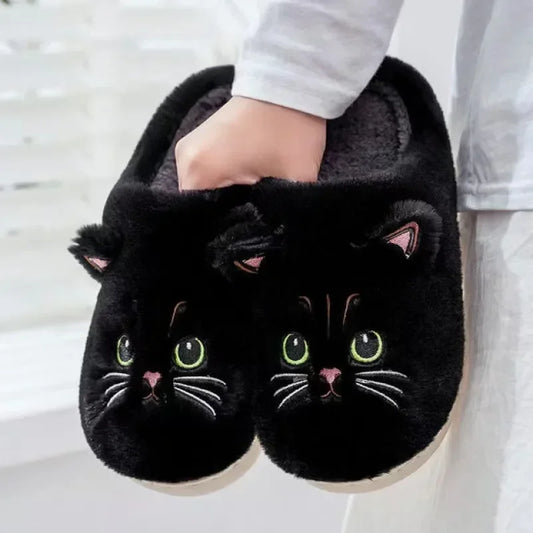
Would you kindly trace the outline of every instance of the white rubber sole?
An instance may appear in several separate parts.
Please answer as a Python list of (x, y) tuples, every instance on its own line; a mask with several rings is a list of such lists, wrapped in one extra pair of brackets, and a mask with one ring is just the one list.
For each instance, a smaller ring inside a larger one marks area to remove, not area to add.
[(195, 480), (179, 483), (168, 483), (140, 480), (134, 480), (145, 487), (154, 491), (174, 496), (198, 496), (208, 494), (222, 489), (234, 482), (244, 475), (256, 462), (260, 454), (261, 449), (257, 438), (254, 439), (247, 452), (239, 459), (221, 472)]
[(463, 373), (456, 397), (447, 421), (429, 445), (423, 450), (409, 460), (383, 474), (376, 477), (353, 482), (324, 482), (307, 480), (308, 483), (322, 490), (335, 493), (346, 493), (344, 494), (370, 492), (387, 487), (407, 477), (422, 467), (437, 450), (441, 444), (450, 427), (459, 416), (462, 410), (464, 392), (466, 387), (469, 365), (465, 354), (463, 365)]

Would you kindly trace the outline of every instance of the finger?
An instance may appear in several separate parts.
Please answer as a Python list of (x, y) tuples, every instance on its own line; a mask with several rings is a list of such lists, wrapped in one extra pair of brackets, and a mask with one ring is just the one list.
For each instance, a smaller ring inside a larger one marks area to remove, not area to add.
[(260, 180), (260, 176), (249, 174), (241, 174), (230, 176), (226, 175), (204, 174), (200, 175), (192, 174), (187, 174), (184, 179), (179, 178), (179, 189), (183, 191), (190, 190), (202, 190), (222, 188), (234, 185), (252, 185), (256, 183)]

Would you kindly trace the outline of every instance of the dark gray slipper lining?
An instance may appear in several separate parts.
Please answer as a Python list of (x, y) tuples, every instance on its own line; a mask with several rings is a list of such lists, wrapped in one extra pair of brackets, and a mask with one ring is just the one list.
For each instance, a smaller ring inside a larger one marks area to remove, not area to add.
[[(329, 123), (327, 145), (319, 176), (319, 181), (335, 181), (343, 178), (342, 169), (349, 168), (353, 170), (363, 169), (366, 175), (386, 169), (394, 163), (407, 144), (410, 136), (410, 127), (407, 112), (403, 102), (397, 93), (391, 88), (375, 80), (363, 93), (354, 105), (341, 117)], [(152, 183), (152, 188), (174, 193), (178, 193), (178, 185), (174, 147), (178, 141), (206, 120), (231, 98), (231, 88), (227, 85), (214, 89), (207, 93), (190, 109), (177, 131), (169, 149)], [(391, 122), (398, 124), (398, 131), (393, 131), (390, 127)], [(376, 151), (376, 139), (379, 139), (379, 151)]]

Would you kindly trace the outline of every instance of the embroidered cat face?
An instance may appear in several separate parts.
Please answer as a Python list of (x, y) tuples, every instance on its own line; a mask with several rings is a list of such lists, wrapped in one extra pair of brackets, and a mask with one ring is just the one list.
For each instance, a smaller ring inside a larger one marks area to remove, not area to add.
[[(170, 482), (201, 478), (221, 471), (244, 454), (254, 438), (244, 361), (249, 351), (233, 324), (247, 322), (239, 307), (231, 304), (229, 289), (223, 279), (202, 263), (204, 253), (200, 245), (190, 246), (181, 239), (181, 247), (175, 246), (175, 225), (158, 216), (166, 224), (155, 234), (122, 237), (105, 226), (93, 226), (82, 230), (71, 252), (102, 285), (93, 317), (85, 351), (80, 388), (80, 410), (83, 428), (90, 446), (99, 458), (115, 470), (136, 478)], [(135, 227), (150, 228), (149, 224), (139, 224)]]
[[(398, 278), (431, 266), (438, 250), (440, 219), (430, 206), (422, 202), (404, 201), (393, 205), (378, 226), (358, 232), (358, 237), (344, 244), (344, 249), (327, 249), (327, 243), (316, 242), (316, 252), (308, 254), (304, 260), (295, 242), (286, 257), (282, 254), (276, 268), (283, 268), (284, 263), (329, 264), (325, 270), (332, 279), (311, 279), (309, 292), (286, 302), (281, 310), (270, 309), (269, 318), (273, 323), (269, 341), (270, 387), (272, 404), (280, 416), (305, 407), (309, 403), (333, 408), (344, 403), (357, 403), (362, 397), (380, 403), (384, 409), (399, 411), (411, 377), (393, 362), (401, 341), (394, 328), (387, 324), (395, 313), (387, 310), (394, 301), (387, 298), (385, 287)], [(273, 242), (272, 234), (267, 241), (259, 239), (260, 235), (268, 235), (256, 213), (250, 212), (259, 230), (256, 237), (243, 239), (232, 246), (237, 255), (225, 258), (237, 275), (261, 276), (262, 265), (269, 260), (267, 245)], [(234, 237), (243, 233), (238, 225), (227, 232)], [(291, 269), (295, 279), (305, 275), (304, 269)], [(328, 257), (335, 257), (338, 261), (332, 262)], [(288, 264), (288, 271), (295, 265)]]
[[(337, 232), (322, 232), (306, 220), (311, 237), (304, 241), (298, 236), (283, 244), (282, 253), (266, 255), (255, 279), (265, 279), (267, 296), (275, 290), (275, 284), (284, 287), (281, 304), (273, 300), (262, 365), (258, 371), (257, 428), (267, 454), (285, 470), (306, 478), (344, 481), (376, 476), (411, 456), (433, 436), (442, 419), (432, 413), (448, 400), (433, 394), (438, 384), (429, 384), (428, 376), (439, 375), (439, 379), (449, 379), (437, 370), (446, 367), (432, 340), (426, 339), (439, 312), (426, 307), (424, 302), (446, 297), (447, 283), (435, 270), (440, 245), (441, 219), (432, 207), (421, 202), (404, 201), (366, 216), (363, 209), (355, 209), (354, 225), (337, 226)], [(421, 440), (417, 442), (406, 440), (414, 427)], [(346, 457), (358, 457), (348, 464)]]
[[(190, 332), (191, 327), (187, 322), (187, 302), (181, 301), (174, 306), (169, 327), (169, 364), (140, 362), (139, 368), (133, 368), (136, 363), (136, 352), (134, 343), (126, 332), (121, 334), (116, 343), (115, 357), (112, 363), (113, 369), (102, 376), (101, 416), (107, 411), (119, 407), (127, 395), (132, 395), (131, 401), (139, 404), (138, 408), (151, 408), (162, 407), (173, 402), (189, 403), (191, 414), (200, 418), (216, 419), (218, 410), (223, 406), (227, 383), (222, 379), (209, 375), (209, 345), (207, 340)], [(148, 371), (142, 369), (148, 366)], [(189, 409), (184, 404), (183, 409)]]
[[(232, 244), (232, 254), (220, 254), (222, 270), (260, 290), (264, 303), (264, 335), (258, 344), (262, 359), (257, 368), (256, 427), (267, 454), (286, 471), (311, 479), (350, 480), (376, 475), (409, 456), (420, 443), (404, 442), (404, 435), (411, 435), (410, 425), (417, 424), (428, 428), (442, 423), (431, 409), (422, 411), (417, 406), (434, 402), (433, 387), (428, 387), (425, 370), (430, 364), (432, 377), (440, 364), (440, 355), (426, 339), (431, 323), (438, 319), (433, 310), (423, 307), (429, 290), (433, 298), (446, 297), (447, 281), (436, 274), (434, 267), (440, 244), (441, 219), (432, 207), (420, 201), (402, 201), (391, 206), (375, 204), (373, 211), (353, 201), (337, 219), (334, 213), (320, 214), (321, 205), (317, 199), (316, 214), (304, 219), (297, 214), (276, 222), (286, 229), (268, 240), (260, 238), (267, 233), (262, 228), (258, 239), (244, 238)], [(329, 215), (335, 222), (324, 231), (322, 227)], [(345, 458), (357, 455), (358, 459), (347, 466)], [(233, 235), (239, 235), (239, 228), (233, 228)]]
[[(218, 411), (224, 406), (224, 393), (228, 387), (227, 381), (211, 374), (217, 370), (210, 361), (210, 352), (215, 344), (208, 324), (213, 318), (213, 305), (205, 310), (183, 299), (168, 307), (169, 298), (158, 294), (157, 284), (150, 280), (150, 270), (146, 273), (143, 291), (149, 294), (134, 299), (127, 292), (121, 293), (121, 284), (116, 274), (107, 283), (105, 277), (107, 268), (117, 262), (118, 238), (97, 225), (83, 230), (73, 251), (93, 276), (104, 280), (102, 296), (107, 292), (113, 293), (115, 302), (108, 302), (109, 306), (115, 308), (116, 314), (108, 319), (95, 334), (94, 344), (99, 344), (100, 337), (105, 343), (99, 361), (102, 371), (99, 376), (95, 373), (94, 378), (99, 383), (88, 401), (87, 409), (97, 418), (105, 418), (108, 413), (119, 410), (126, 404), (136, 404), (139, 409), (149, 410), (164, 409), (174, 402), (183, 403), (180, 409), (200, 419), (216, 420)], [(129, 306), (130, 316), (123, 309), (125, 300)], [(109, 334), (102, 335), (109, 328)], [(165, 276), (164, 269), (159, 275)]]
[(278, 370), (270, 379), (272, 396), (276, 412), (281, 414), (302, 408), (312, 402), (326, 406), (338, 406), (341, 402), (357, 403), (361, 396), (369, 395), (389, 409), (399, 410), (409, 379), (408, 375), (387, 364), (388, 335), (381, 321), (365, 316), (365, 307), (359, 292), (347, 296), (327, 294), (323, 297), (300, 297), (291, 310), (292, 324), (291, 330), (281, 336), (278, 349), (279, 355)]

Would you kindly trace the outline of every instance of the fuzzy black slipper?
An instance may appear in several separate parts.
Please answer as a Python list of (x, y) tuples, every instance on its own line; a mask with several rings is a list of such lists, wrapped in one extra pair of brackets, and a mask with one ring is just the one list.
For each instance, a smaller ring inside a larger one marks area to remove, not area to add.
[(256, 309), (262, 358), (256, 377), (256, 421), (260, 440), (270, 458), (286, 471), (311, 480), (340, 483), (336, 489), (355, 490), (359, 487), (342, 483), (373, 479), (368, 488), (382, 486), (375, 478), (387, 473), (407, 473), (440, 442), (457, 395), (463, 367), (463, 317), (454, 171), (448, 137), (441, 111), (429, 85), (413, 68), (387, 57), (366, 90), (341, 118), (329, 122), (327, 148), (317, 184), (301, 184), (269, 179), (254, 189), (254, 204), (262, 215), (263, 233), (233, 241), (232, 250), (219, 249), (219, 264), (224, 272), (241, 278), (241, 284), (260, 284), (264, 293)]
[(207, 245), (216, 235), (222, 222), (236, 205), (242, 203), (249, 189), (236, 187), (224, 190), (179, 194), (173, 150), (176, 141), (204, 120), (227, 100), (233, 75), (231, 66), (207, 70), (189, 79), (166, 99), (151, 120), (123, 174), (111, 193), (104, 210), (102, 224), (82, 228), (70, 250), (90, 274), (102, 284), (89, 332), (81, 376), (80, 411), (84, 432), (93, 451), (107, 465), (120, 473), (140, 480), (181, 484), (185, 492), (202, 492), (223, 486), (250, 466), (257, 448), (251, 445), (254, 438), (247, 373), (250, 348), (247, 343), (248, 315), (231, 285), (211, 267), (207, 259)]

